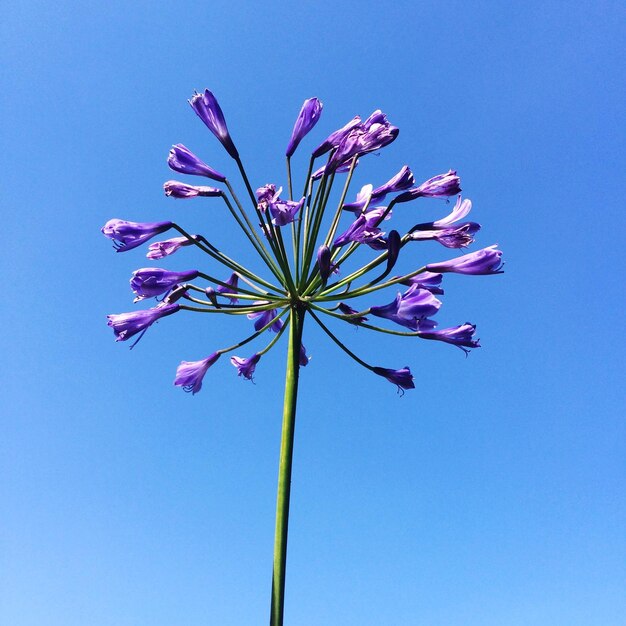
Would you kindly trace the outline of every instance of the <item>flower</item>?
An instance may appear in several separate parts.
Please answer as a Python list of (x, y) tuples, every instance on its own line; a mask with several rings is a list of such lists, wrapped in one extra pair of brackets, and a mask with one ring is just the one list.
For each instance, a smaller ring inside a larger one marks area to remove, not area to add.
[(158, 296), (168, 291), (180, 283), (195, 279), (200, 273), (196, 270), (191, 270), (180, 272), (175, 272), (166, 270), (159, 268), (142, 268), (135, 271), (131, 277), (130, 284), (133, 291), (137, 296), (136, 301), (141, 300), (145, 298)]
[(502, 273), (503, 262), (502, 261), (502, 251), (497, 249), (497, 244), (485, 248), (448, 261), (425, 265), (428, 271), (440, 273), (450, 272), (469, 275), (484, 275)]
[(200, 118), (222, 144), (230, 156), (236, 160), (239, 158), (238, 152), (230, 136), (223, 113), (214, 95), (206, 88), (204, 94), (195, 93), (189, 101), (191, 106)]
[(269, 204), (276, 196), (276, 200), (282, 191), (282, 187), (280, 187), (277, 192), (275, 184), (268, 184), (264, 185), (256, 190), (257, 203), (258, 209), (264, 212), (268, 209)]
[(317, 255), (317, 259), (321, 280), (325, 283), (330, 275), (332, 270), (331, 257), (331, 252), (327, 245), (323, 245), (318, 248)]
[(148, 248), (147, 258), (154, 260), (161, 259), (174, 253), (181, 247), (191, 245), (200, 238), (198, 235), (193, 235), (192, 240), (185, 237), (178, 237), (158, 242), (151, 243)]
[[(224, 282), (230, 286), (218, 285), (217, 290), (218, 293), (237, 293), (238, 285), (238, 276), (236, 273), (232, 273), (230, 277)], [(231, 304), (235, 304), (240, 300), (235, 296), (228, 296), (229, 300)]]
[(426, 289), (432, 293), (440, 295), (444, 293), (443, 289), (440, 288), (443, 276), (440, 274), (424, 271), (408, 279), (401, 282), (401, 284), (409, 286), (413, 285), (417, 285), (419, 288)]
[(190, 392), (194, 395), (201, 390), (203, 379), (208, 369), (218, 360), (221, 355), (219, 352), (214, 352), (206, 358), (201, 360), (192, 362), (182, 361), (177, 369), (174, 385), (183, 387), (184, 391)]
[(166, 196), (171, 196), (175, 198), (182, 199), (199, 196), (214, 197), (221, 196), (222, 192), (220, 189), (208, 186), (195, 186), (172, 180), (166, 182), (163, 186)]
[(436, 340), (452, 344), (460, 348), (467, 353), (469, 352), (468, 348), (475, 348), (480, 347), (479, 340), (473, 338), (477, 326), (467, 323), (458, 326), (444, 329), (434, 330), (418, 333), (422, 339)]
[(346, 319), (347, 322), (355, 325), (359, 325), (367, 321), (369, 319), (364, 316), (357, 316), (355, 315), (359, 312), (342, 302), (338, 304), (338, 308), (344, 315), (348, 316), (356, 316), (347, 318)]
[(112, 327), (117, 341), (125, 341), (140, 332), (146, 330), (156, 321), (163, 317), (170, 315), (179, 310), (180, 305), (176, 304), (167, 304), (163, 305), (159, 305), (151, 309), (119, 314), (113, 314), (107, 315), (108, 325)]
[(397, 385), (399, 389), (404, 390), (415, 388), (414, 379), (408, 366), (401, 369), (396, 370), (379, 367), (373, 367), (371, 371), (385, 378), (390, 382)]
[(240, 357), (234, 356), (230, 359), (231, 364), (237, 368), (239, 376), (242, 376), (248, 380), (252, 380), (256, 365), (261, 358), (261, 354), (257, 353), (246, 359)]
[(137, 247), (151, 238), (168, 230), (173, 226), (173, 222), (167, 221), (148, 223), (140, 223), (116, 219), (111, 219), (102, 227), (101, 232), (108, 238), (114, 240), (114, 245), (117, 252), (123, 252)]
[(306, 349), (305, 347), (302, 343), (300, 348), (299, 355), (299, 364), (302, 368), (303, 367), (307, 366), (309, 362), (311, 357), (309, 357), (306, 353)]
[(171, 149), (167, 161), (170, 168), (180, 173), (200, 176), (204, 176), (219, 182), (224, 182), (226, 177), (209, 166), (201, 160), (187, 148), (182, 144), (174, 144)]
[(341, 209), (350, 211), (356, 214), (357, 216), (361, 214), (369, 204), (373, 198), (373, 185), (369, 184), (363, 186), (356, 196), (355, 202), (344, 204)]
[(322, 111), (323, 105), (317, 98), (311, 98), (304, 101), (304, 102), (294, 126), (291, 137), (286, 150), (286, 155), (288, 158), (292, 156), (302, 139), (309, 133), (319, 120)]
[[(386, 213), (386, 207), (378, 207), (358, 216), (357, 218), (346, 231), (336, 238), (333, 245), (336, 247), (341, 247), (351, 242), (364, 243), (375, 249), (385, 249), (384, 233), (378, 226), (382, 220), (382, 216)], [(391, 215), (390, 211), (387, 218)]]
[(430, 316), (436, 314), (441, 305), (441, 301), (434, 297), (432, 293), (425, 289), (420, 289), (417, 285), (413, 285), (403, 294), (398, 293), (396, 299), (388, 305), (382, 306), (374, 306), (370, 308), (371, 314), (380, 317), (386, 318), (410, 329), (416, 331), (426, 327), (431, 327), (435, 324), (432, 320), (426, 319)]
[[(334, 171), (336, 173), (346, 173), (352, 169), (356, 169), (359, 163), (359, 160), (354, 161), (354, 166), (352, 160), (352, 159), (344, 162), (337, 166)], [(312, 180), (318, 180), (325, 174), (327, 169), (325, 165), (317, 170), (312, 174)]]
[[(255, 330), (258, 331), (275, 319), (277, 315), (277, 311), (275, 309), (265, 310), (266, 311), (255, 312), (247, 314), (248, 319), (255, 320), (254, 325)], [(267, 330), (277, 333), (283, 328), (283, 324), (282, 320), (278, 319)], [(254, 304), (265, 304), (267, 302), (259, 301)]]
[(468, 222), (455, 228), (447, 228), (439, 230), (414, 230), (409, 235), (409, 239), (414, 241), (421, 240), (435, 240), (449, 248), (461, 248), (466, 247), (474, 242), (474, 234), (481, 228), (480, 225), (474, 222)]
[(326, 153), (340, 144), (343, 139), (350, 131), (361, 123), (361, 118), (357, 115), (344, 126), (332, 133), (313, 151), (312, 156), (316, 158)]
[(405, 165), (397, 174), (384, 184), (377, 188), (372, 193), (372, 199), (375, 201), (381, 201), (389, 194), (398, 192), (410, 188), (414, 183), (414, 177), (409, 167)]
[(293, 222), (297, 213), (298, 213), (304, 204), (305, 199), (304, 197), (298, 202), (277, 198), (269, 203), (269, 209), (272, 216), (272, 223), (276, 226), (283, 226)]
[(421, 197), (445, 197), (455, 195), (461, 191), (460, 184), (460, 178), (456, 175), (456, 171), (451, 170), (445, 174), (438, 175), (426, 181), (416, 188), (410, 189), (396, 198), (396, 203), (406, 202)]

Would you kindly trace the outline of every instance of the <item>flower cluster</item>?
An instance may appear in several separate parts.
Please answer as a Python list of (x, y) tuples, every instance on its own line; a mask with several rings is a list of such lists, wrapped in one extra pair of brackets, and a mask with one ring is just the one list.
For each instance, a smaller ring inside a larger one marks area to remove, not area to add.
[[(470, 246), (481, 225), (466, 220), (473, 204), (461, 195), (460, 177), (452, 170), (417, 184), (409, 167), (404, 165), (390, 180), (376, 187), (370, 183), (362, 187), (351, 202), (346, 200), (358, 159), (391, 144), (400, 132), (379, 109), (363, 121), (358, 115), (323, 140), (312, 152), (301, 195), (294, 196), (290, 160), (306, 136), (319, 122), (323, 106), (316, 97), (305, 100), (286, 147), (287, 190), (270, 183), (255, 188), (251, 185), (217, 99), (209, 90), (192, 95), (190, 106), (232, 157), (242, 178), (250, 204), (246, 209), (228, 178), (181, 144), (172, 145), (167, 161), (170, 169), (183, 175), (207, 178), (220, 186), (196, 185), (169, 179), (164, 185), (165, 194), (178, 199), (215, 198), (223, 203), (271, 276), (264, 278), (226, 255), (203, 235), (189, 233), (173, 221), (141, 223), (112, 218), (101, 230), (120, 253), (148, 243), (146, 257), (152, 261), (168, 258), (182, 248), (196, 246), (229, 273), (220, 278), (196, 268), (177, 272), (150, 266), (134, 270), (130, 283), (136, 302), (155, 297), (152, 308), (107, 316), (117, 341), (138, 340), (157, 320), (182, 311), (246, 315), (253, 327), (248, 337), (196, 361), (182, 361), (173, 383), (194, 394), (201, 389), (204, 376), (223, 354), (233, 352), (269, 332), (270, 342), (250, 356), (233, 356), (229, 359), (239, 376), (252, 381), (259, 360), (274, 346), (289, 325), (298, 325), (296, 352), (299, 366), (307, 365), (309, 358), (301, 340), (303, 319), (309, 315), (343, 351), (373, 373), (405, 390), (415, 387), (409, 367), (394, 369), (371, 365), (354, 354), (322, 321), (324, 316), (373, 331), (453, 344), (465, 352), (480, 346), (475, 325), (467, 323), (440, 329), (435, 318), (440, 311), (443, 274), (488, 275), (502, 272), (502, 252), (494, 245), (441, 262), (426, 264), (403, 276), (388, 277), (405, 247), (412, 242), (431, 240), (453, 250)], [(385, 222), (391, 219), (394, 207), (422, 198), (455, 198), (454, 209), (446, 216), (433, 222), (417, 223), (402, 236), (398, 230), (385, 231)], [(345, 302), (390, 288), (399, 289), (390, 302), (374, 304), (358, 311)], [(346, 272), (349, 258), (363, 243), (377, 253), (365, 266)], [(333, 185), (346, 174), (336, 208), (330, 212)], [(175, 236), (157, 241), (150, 241), (171, 230)], [(392, 326), (373, 325), (371, 318), (378, 318)], [(339, 229), (343, 217), (351, 216), (343, 229)]]

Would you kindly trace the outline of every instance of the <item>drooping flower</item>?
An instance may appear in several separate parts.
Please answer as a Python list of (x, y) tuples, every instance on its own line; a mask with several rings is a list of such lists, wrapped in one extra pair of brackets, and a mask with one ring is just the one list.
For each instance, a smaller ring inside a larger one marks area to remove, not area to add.
[(117, 341), (125, 341), (140, 332), (145, 330), (155, 322), (161, 318), (172, 314), (179, 310), (180, 305), (176, 304), (160, 304), (153, 308), (147, 310), (143, 310), (119, 314), (113, 314), (107, 315), (108, 324), (113, 330)]
[(406, 390), (415, 388), (414, 379), (408, 366), (398, 370), (389, 369), (380, 367), (375, 367), (371, 370), (380, 376), (384, 377), (390, 382), (398, 386), (399, 389)]
[(317, 98), (311, 98), (304, 101), (304, 102), (294, 126), (291, 137), (286, 150), (286, 156), (291, 157), (294, 153), (301, 140), (309, 133), (319, 120), (322, 111), (323, 105)]
[(436, 263), (426, 265), (426, 269), (431, 272), (442, 273), (450, 272), (471, 275), (485, 275), (502, 273), (502, 251), (497, 249), (497, 244), (479, 250), (447, 261)]
[(242, 376), (248, 380), (252, 381), (256, 366), (262, 356), (258, 353), (254, 353), (250, 358), (245, 358), (234, 356), (230, 359), (231, 364), (237, 368), (239, 376)]
[(328, 246), (323, 245), (318, 248), (317, 255), (317, 260), (321, 278), (324, 283), (326, 282), (332, 271), (331, 256), (331, 252)]
[(476, 327), (477, 326), (467, 323), (458, 326), (444, 329), (420, 332), (419, 335), (422, 339), (436, 340), (452, 344), (460, 348), (468, 354), (470, 348), (475, 348), (480, 347), (479, 339), (474, 339)]
[[(277, 312), (275, 309), (265, 310), (266, 311), (255, 312), (247, 314), (247, 318), (251, 320), (255, 320), (254, 325), (255, 330), (258, 331), (277, 317)], [(283, 328), (283, 321), (277, 318), (276, 321), (270, 326), (268, 330), (277, 333)], [(267, 304), (263, 301), (259, 301), (254, 304)]]
[(309, 362), (311, 357), (309, 357), (306, 353), (306, 349), (305, 347), (302, 343), (300, 348), (299, 355), (299, 364), (302, 368), (307, 366)]
[(403, 294), (398, 293), (396, 299), (388, 305), (370, 307), (371, 314), (378, 317), (382, 317), (415, 331), (425, 328), (433, 328), (434, 322), (428, 319), (431, 315), (435, 315), (441, 306), (441, 302), (429, 291), (413, 285)]
[(277, 198), (269, 203), (269, 210), (272, 217), (272, 223), (276, 226), (283, 226), (292, 223), (304, 204), (305, 199), (304, 197), (298, 202)]
[(161, 268), (142, 268), (135, 271), (130, 280), (130, 284), (133, 291), (137, 296), (136, 301), (160, 295), (168, 291), (180, 283), (195, 279), (200, 273), (196, 270), (191, 270), (180, 272), (169, 271)]
[(214, 95), (206, 88), (204, 94), (195, 93), (189, 102), (196, 113), (205, 124), (222, 144), (230, 156), (236, 160), (240, 157), (229, 133), (223, 113)]
[(182, 361), (177, 369), (174, 385), (183, 387), (184, 391), (190, 392), (194, 395), (201, 390), (203, 378), (210, 367), (218, 360), (221, 355), (218, 351), (210, 355), (206, 358), (201, 360), (192, 362)]
[[(359, 312), (352, 308), (348, 305), (342, 302), (338, 304), (338, 308), (344, 315), (349, 316), (354, 316)], [(358, 316), (354, 317), (346, 318), (349, 323), (356, 325), (360, 325), (368, 320), (368, 318), (364, 316)]]
[(350, 131), (361, 123), (361, 118), (357, 115), (344, 126), (332, 133), (313, 151), (312, 156), (316, 158), (326, 153), (340, 144), (343, 139)]
[(438, 175), (426, 181), (416, 188), (411, 189), (400, 195), (395, 199), (397, 203), (410, 201), (420, 197), (446, 197), (455, 195), (461, 192), (460, 183), (460, 178), (456, 175), (456, 171), (451, 170), (445, 174)]
[[(224, 282), (228, 284), (229, 288), (223, 285), (218, 285), (217, 292), (222, 293), (230, 293), (232, 294), (237, 293), (238, 285), (238, 276), (236, 273), (232, 273), (230, 277)], [(235, 296), (228, 296), (229, 300), (231, 304), (235, 304), (240, 300)]]
[(191, 175), (204, 176), (219, 182), (224, 182), (226, 177), (206, 164), (187, 148), (182, 144), (174, 144), (171, 149), (167, 161), (170, 168), (180, 173)]
[(137, 247), (155, 236), (168, 230), (173, 226), (173, 222), (167, 221), (148, 223), (140, 223), (116, 219), (110, 219), (103, 227), (101, 231), (106, 237), (114, 241), (114, 245), (117, 252), (123, 252)]
[(215, 187), (205, 186), (195, 186), (177, 181), (171, 180), (166, 182), (165, 182), (163, 186), (166, 196), (171, 196), (178, 199), (183, 199), (200, 196), (209, 197), (217, 197), (222, 195), (223, 191)]
[[(147, 258), (154, 260), (161, 259), (174, 253), (181, 247), (193, 245), (194, 242), (186, 237), (177, 237), (162, 241), (151, 243), (148, 248)], [(194, 235), (191, 239), (198, 240), (198, 235)]]

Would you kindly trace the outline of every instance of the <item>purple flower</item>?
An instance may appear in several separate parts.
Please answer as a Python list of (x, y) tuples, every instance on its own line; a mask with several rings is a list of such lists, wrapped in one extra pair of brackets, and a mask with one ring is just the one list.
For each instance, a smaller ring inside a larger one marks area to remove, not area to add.
[(357, 216), (361, 214), (369, 204), (373, 198), (373, 187), (370, 183), (363, 186), (357, 194), (355, 202), (344, 204), (341, 209), (350, 211), (356, 214)]
[(440, 273), (451, 272), (470, 275), (484, 275), (502, 273), (502, 251), (497, 249), (497, 244), (485, 248), (456, 258), (451, 260), (427, 265), (426, 269), (430, 271)]
[(172, 180), (166, 182), (163, 186), (166, 196), (171, 196), (175, 198), (182, 199), (199, 196), (214, 197), (222, 196), (222, 192), (220, 189), (208, 186), (195, 186)]
[(291, 157), (294, 153), (301, 140), (309, 133), (319, 120), (322, 111), (323, 105), (317, 98), (311, 98), (304, 101), (304, 102), (294, 126), (291, 137), (286, 150), (286, 156)]
[(460, 178), (456, 175), (456, 171), (451, 170), (445, 174), (438, 175), (426, 181), (416, 188), (410, 189), (396, 198), (397, 203), (410, 201), (420, 197), (446, 197), (458, 194), (461, 190), (460, 185)]
[(305, 347), (302, 343), (300, 348), (299, 355), (299, 364), (302, 368), (307, 366), (309, 362), (311, 357), (309, 357), (306, 353), (306, 349)]
[(270, 202), (278, 198), (282, 191), (282, 187), (277, 190), (275, 185), (270, 183), (265, 185), (261, 187), (256, 190), (257, 204), (260, 211), (265, 212), (269, 206)]
[[(232, 273), (230, 277), (224, 282), (230, 286), (228, 287), (221, 285), (217, 287), (217, 293), (237, 293), (238, 285), (238, 276), (236, 273)], [(236, 304), (239, 299), (235, 296), (228, 296), (229, 300), (231, 304)]]
[[(258, 331), (276, 318), (277, 314), (276, 308), (264, 311), (256, 312), (247, 314), (247, 318), (251, 320), (255, 319), (254, 326), (255, 330)], [(282, 329), (283, 325), (282, 320), (278, 319), (267, 330), (277, 333)], [(254, 304), (266, 304), (266, 301), (258, 301)]]
[(343, 139), (350, 131), (361, 123), (361, 118), (357, 115), (343, 127), (331, 133), (324, 142), (323, 142), (313, 151), (312, 156), (316, 158), (337, 147)]
[(422, 329), (426, 326), (432, 327), (434, 323), (428, 317), (437, 313), (441, 305), (441, 301), (434, 297), (431, 292), (413, 285), (403, 294), (398, 293), (396, 299), (388, 305), (371, 307), (370, 310), (373, 315), (391, 320), (414, 331)]
[(472, 206), (471, 200), (467, 199), (462, 199), (460, 195), (459, 195), (452, 211), (450, 214), (443, 218), (425, 226), (432, 228), (446, 228), (457, 222), (465, 217), (470, 213)]
[(272, 216), (272, 223), (276, 226), (282, 226), (294, 222), (296, 214), (298, 213), (304, 204), (305, 199), (304, 197), (298, 202), (287, 200), (282, 200), (279, 198), (269, 203), (269, 209)]
[(202, 381), (208, 369), (218, 360), (221, 355), (218, 351), (210, 355), (206, 358), (201, 360), (192, 362), (182, 361), (177, 369), (174, 385), (183, 387), (184, 391), (194, 394), (200, 391), (202, 387)]
[(169, 221), (165, 221), (152, 223), (139, 223), (116, 219), (112, 219), (105, 224), (101, 231), (107, 238), (114, 240), (114, 244), (117, 252), (130, 250), (140, 245), (151, 238), (168, 230), (172, 227), (173, 223)]
[(436, 340), (452, 344), (462, 349), (467, 354), (470, 348), (475, 348), (480, 347), (479, 340), (473, 338), (475, 333), (476, 326), (468, 323), (454, 327), (434, 331), (420, 332), (419, 336), (424, 339)]
[(167, 161), (170, 168), (180, 173), (200, 176), (204, 176), (219, 182), (224, 182), (226, 177), (209, 166), (201, 160), (187, 148), (182, 144), (174, 144), (171, 149)]
[(443, 276), (440, 274), (424, 271), (402, 282), (401, 284), (409, 286), (413, 285), (417, 285), (419, 288), (427, 290), (434, 294), (440, 295), (444, 293), (443, 289), (440, 288)]
[[(338, 308), (344, 315), (349, 316), (357, 314), (359, 312), (344, 303), (339, 303)], [(358, 316), (346, 319), (347, 322), (355, 325), (359, 325), (367, 321), (368, 318), (364, 316)]]
[[(345, 173), (349, 171), (352, 167), (352, 159), (344, 162), (337, 166), (334, 173)], [(326, 166), (323, 166), (314, 172), (312, 175), (313, 180), (317, 180), (321, 178), (326, 172)], [(354, 163), (354, 170), (358, 166), (359, 160), (357, 159)]]
[(107, 316), (109, 326), (112, 327), (117, 341), (125, 341), (140, 332), (145, 330), (149, 327), (156, 321), (161, 318), (172, 314), (179, 310), (180, 305), (176, 304), (162, 304), (150, 309), (118, 314), (112, 314)]
[(447, 228), (439, 230), (413, 230), (409, 235), (409, 239), (414, 241), (421, 240), (435, 240), (449, 248), (461, 248), (466, 247), (474, 242), (474, 234), (481, 228), (480, 225), (474, 222), (467, 222), (455, 228)]
[(387, 275), (395, 265), (397, 261), (402, 245), (402, 239), (397, 230), (391, 230), (387, 238), (387, 248), (388, 252), (386, 272)]
[[(181, 247), (192, 245), (193, 241), (184, 236), (182, 237), (178, 237), (158, 242), (151, 243), (148, 248), (147, 258), (154, 260), (161, 259), (174, 253)], [(198, 235), (194, 235), (193, 239), (198, 240)]]
[(135, 271), (131, 277), (130, 284), (133, 291), (137, 296), (136, 301), (141, 300), (145, 298), (158, 296), (168, 291), (180, 283), (195, 279), (200, 273), (196, 270), (191, 270), (180, 272), (175, 272), (166, 270), (159, 268), (142, 268)]
[(332, 271), (331, 258), (331, 252), (327, 245), (323, 245), (318, 248), (317, 255), (317, 260), (318, 266), (322, 280), (325, 284)]
[(373, 367), (371, 371), (385, 378), (390, 382), (398, 386), (399, 389), (406, 390), (415, 388), (412, 375), (408, 366), (398, 370), (389, 369), (380, 367)]
[[(358, 216), (356, 220), (351, 224), (349, 228), (336, 239), (333, 245), (338, 248), (351, 242), (362, 243), (366, 244), (375, 249), (385, 249), (384, 232), (378, 227), (386, 210), (386, 207), (378, 207)], [(387, 216), (387, 220), (391, 215), (390, 211)]]
[(261, 357), (260, 353), (256, 353), (247, 359), (235, 356), (230, 359), (231, 364), (237, 368), (239, 376), (242, 376), (248, 380), (252, 380), (255, 371), (256, 365), (259, 361)]
[(204, 94), (195, 93), (189, 102), (195, 112), (222, 144), (232, 158), (237, 160), (239, 156), (236, 148), (229, 134), (223, 113), (214, 95), (206, 88)]
[(182, 285), (178, 284), (170, 292), (166, 294), (162, 300), (162, 304), (171, 304), (177, 302), (181, 298), (186, 297), (187, 293), (190, 288), (188, 285)]
[(414, 177), (408, 166), (404, 166), (397, 174), (384, 184), (372, 191), (372, 200), (380, 202), (383, 201), (386, 195), (399, 192), (409, 188), (414, 184)]

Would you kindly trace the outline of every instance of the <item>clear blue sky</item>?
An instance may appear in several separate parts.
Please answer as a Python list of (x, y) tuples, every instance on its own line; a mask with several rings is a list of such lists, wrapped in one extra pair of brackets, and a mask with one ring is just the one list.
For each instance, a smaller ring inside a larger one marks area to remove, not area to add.
[[(185, 102), (194, 89), (211, 88), (219, 98), (254, 183), (284, 183), (284, 149), (302, 99), (317, 95), (325, 104), (321, 122), (293, 160), (301, 177), (306, 150), (352, 116), (382, 108), (402, 131), (394, 145), (362, 162), (353, 186), (382, 183), (406, 162), (420, 181), (454, 167), (483, 227), (474, 249), (498, 242), (505, 251), (506, 274), (494, 277), (448, 277), (441, 323), (476, 322), (483, 345), (466, 359), (455, 347), (341, 329), (341, 337), (362, 356), (386, 367), (412, 366), (418, 389), (399, 398), (390, 384), (359, 369), (309, 324), (304, 340), (314, 359), (303, 372), (296, 438), (286, 612), (288, 626), (620, 626), (626, 614), (626, 537), (623, 308), (625, 12), (621, 2), (203, 2), (24, 2), (6, 5), (0, 25), (3, 63), (0, 94), (4, 288), (0, 476), (0, 623), (7, 626), (252, 626), (267, 623), (285, 342), (259, 364), (255, 385), (242, 381), (224, 358), (207, 375), (203, 391), (194, 398), (171, 386), (176, 365), (242, 338), (249, 327), (241, 321), (175, 315), (151, 330), (133, 352), (114, 341), (104, 315), (132, 309), (128, 275), (146, 262), (141, 250), (116, 255), (98, 230), (111, 216), (140, 221), (171, 219), (206, 233), (227, 252), (254, 263), (223, 209), (211, 200), (177, 201), (163, 197), (161, 183), (171, 177), (165, 162), (170, 144), (182, 142), (234, 178), (233, 164)], [(416, 264), (455, 256), (436, 244), (413, 247)], [(184, 270), (203, 259), (187, 249), (162, 266)], [(446, 211), (442, 200), (404, 208), (432, 219)]]

